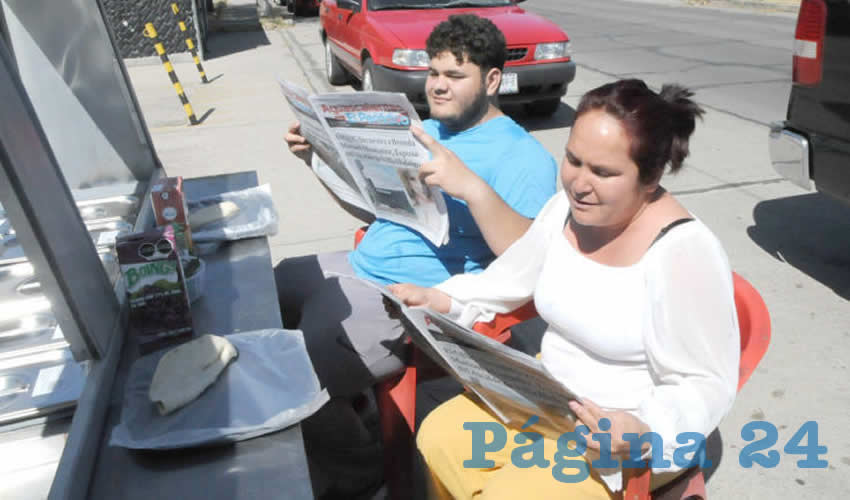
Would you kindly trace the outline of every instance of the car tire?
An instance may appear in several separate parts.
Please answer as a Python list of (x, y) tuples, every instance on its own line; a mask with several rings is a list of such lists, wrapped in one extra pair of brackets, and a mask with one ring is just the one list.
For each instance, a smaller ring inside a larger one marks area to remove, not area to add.
[(295, 0), (286, 0), (286, 7), (288, 12), (290, 13), (294, 13), (295, 9)]
[(361, 83), (361, 91), (372, 91), (376, 90), (374, 86), (374, 82), (373, 78), (374, 74), (374, 65), (371, 59), (367, 58), (364, 62), (363, 69), (363, 73)]
[(554, 98), (550, 99), (546, 99), (532, 102), (527, 104), (526, 107), (528, 113), (537, 116), (550, 116), (556, 112), (560, 106), (561, 100), (558, 98)]
[(333, 85), (340, 85), (344, 84), (349, 80), (346, 71), (331, 50), (331, 42), (326, 38), (324, 42), (325, 48), (325, 68), (328, 82)]

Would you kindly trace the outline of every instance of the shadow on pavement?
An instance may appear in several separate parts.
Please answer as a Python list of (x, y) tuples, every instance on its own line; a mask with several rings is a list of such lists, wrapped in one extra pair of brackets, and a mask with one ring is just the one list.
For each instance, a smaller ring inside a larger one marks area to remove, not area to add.
[(319, 13), (318, 9), (304, 13), (297, 13), (293, 15), (293, 19), (295, 23), (307, 23), (320, 24)]
[(705, 481), (708, 482), (718, 468), (721, 462), (723, 453), (723, 442), (719, 430), (715, 429), (712, 433), (709, 434), (706, 440), (706, 455), (712, 464), (710, 466), (703, 468), (703, 473)]
[(530, 132), (544, 130), (571, 127), (575, 119), (575, 109), (565, 103), (561, 102), (556, 112), (549, 116), (545, 117), (532, 115), (521, 105), (506, 105), (502, 107), (503, 111)]
[(254, 49), (261, 46), (265, 46), (271, 44), (264, 30), (253, 31), (215, 32), (210, 34), (207, 41), (207, 54), (206, 61), (240, 52)]
[(200, 124), (204, 122), (215, 110), (215, 108), (209, 108), (198, 120), (198, 124)]
[(831, 289), (842, 298), (850, 299), (850, 208), (819, 193), (809, 194), (764, 201), (757, 204), (753, 213), (755, 224), (746, 230), (753, 241), (778, 260), (784, 261)]

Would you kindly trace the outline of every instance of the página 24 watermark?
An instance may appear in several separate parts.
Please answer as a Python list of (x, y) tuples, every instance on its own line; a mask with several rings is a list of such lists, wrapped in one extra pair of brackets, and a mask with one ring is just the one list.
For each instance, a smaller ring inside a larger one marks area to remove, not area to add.
[[(511, 451), (511, 463), (518, 468), (552, 468), (552, 475), (556, 480), (567, 483), (579, 482), (587, 478), (590, 473), (587, 461), (580, 458), (586, 451), (589, 438), (599, 443), (599, 457), (590, 462), (595, 469), (616, 468), (644, 468), (648, 463), (651, 468), (667, 469), (673, 464), (682, 469), (697, 467), (705, 468), (713, 465), (706, 455), (706, 437), (700, 432), (683, 432), (676, 436), (677, 447), (673, 450), (672, 462), (655, 450), (664, 450), (663, 438), (655, 432), (623, 434), (623, 440), (629, 443), (629, 457), (619, 460), (611, 454), (611, 435), (607, 432), (591, 433), (587, 426), (581, 425), (574, 430), (560, 435), (556, 441), (557, 449), (554, 455), (554, 465), (546, 458), (541, 434), (533, 431), (520, 432), (514, 436), (514, 443), (519, 445)], [(740, 467), (751, 468), (755, 465), (765, 468), (774, 468), (780, 463), (781, 455), (774, 447), (778, 440), (778, 431), (775, 425), (766, 421), (752, 421), (743, 426), (740, 436), (749, 443), (738, 454)], [(486, 454), (503, 450), (507, 443), (507, 432), (505, 426), (496, 422), (465, 422), (462, 427), (471, 433), (471, 458), (462, 462), (465, 468), (492, 468), (496, 462), (487, 458)], [(827, 468), (828, 462), (820, 457), (827, 453), (827, 446), (818, 444), (818, 424), (814, 421), (806, 421), (782, 447), (783, 454), (803, 456), (797, 462), (797, 467), (808, 469)], [(609, 419), (603, 418), (599, 420), (599, 429), (606, 432), (611, 426)], [(526, 429), (538, 422), (538, 416), (531, 416), (521, 428)]]

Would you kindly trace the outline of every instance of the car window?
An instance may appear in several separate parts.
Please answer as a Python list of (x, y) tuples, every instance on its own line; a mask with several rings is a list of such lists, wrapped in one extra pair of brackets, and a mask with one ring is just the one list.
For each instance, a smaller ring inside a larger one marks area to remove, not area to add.
[(513, 4), (511, 0), (370, 0), (368, 4), (369, 10), (394, 10), (417, 9), (435, 9), (450, 8), (473, 7), (490, 7), (505, 6)]

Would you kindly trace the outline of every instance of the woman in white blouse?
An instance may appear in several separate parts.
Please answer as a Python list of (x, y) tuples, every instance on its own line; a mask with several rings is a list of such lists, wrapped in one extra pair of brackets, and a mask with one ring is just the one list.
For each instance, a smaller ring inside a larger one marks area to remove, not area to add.
[[(583, 398), (571, 404), (577, 418), (593, 432), (601, 432), (598, 421), (605, 416), (609, 422), (613, 458), (626, 458), (630, 447), (622, 434), (656, 432), (663, 439), (663, 448), (650, 451), (672, 462), (667, 466), (653, 467), (653, 486), (662, 484), (682, 468), (672, 460), (680, 432), (711, 433), (731, 407), (736, 393), (740, 345), (730, 266), (718, 239), (659, 184), (665, 169), (677, 172), (688, 154), (688, 142), (702, 109), (691, 99), (692, 93), (677, 85), (666, 85), (656, 94), (640, 80), (623, 80), (589, 91), (579, 104), (560, 171), (564, 189), (549, 201), (526, 234), (479, 275), (458, 275), (431, 289), (405, 284), (392, 286), (392, 291), (407, 304), (453, 313), (463, 324), (491, 320), (493, 313), (507, 313), (533, 299), (538, 313), (549, 325), (541, 345), (541, 360), (548, 371)], [(510, 457), (516, 434), (531, 429), (507, 429), (507, 444), (501, 452), (488, 454), (495, 467), (466, 469), (462, 464), (472, 456), (472, 432), (463, 428), (463, 422), (499, 421), (470, 397), (463, 394), (441, 405), (424, 420), (416, 441), (431, 473), (433, 494), (447, 498), (610, 498), (623, 488), (621, 468), (592, 470), (589, 478), (577, 483), (563, 483), (552, 470), (558, 462), (556, 441), (544, 437), (548, 466), (518, 467)], [(587, 437), (588, 450), (598, 449), (599, 443)]]

